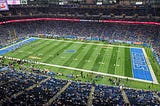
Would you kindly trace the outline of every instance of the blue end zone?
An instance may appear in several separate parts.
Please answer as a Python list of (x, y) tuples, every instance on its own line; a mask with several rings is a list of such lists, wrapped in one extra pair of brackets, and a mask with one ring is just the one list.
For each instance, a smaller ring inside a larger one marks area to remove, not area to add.
[(139, 79), (153, 81), (151, 74), (145, 59), (142, 49), (138, 48), (131, 48), (130, 51), (131, 51), (132, 63), (132, 70), (134, 77), (134, 78), (138, 78)]
[(38, 38), (30, 38), (28, 39), (15, 44), (3, 49), (3, 47), (0, 51), (0, 55), (4, 55), (5, 54), (18, 48), (25, 44), (29, 43), (36, 40)]

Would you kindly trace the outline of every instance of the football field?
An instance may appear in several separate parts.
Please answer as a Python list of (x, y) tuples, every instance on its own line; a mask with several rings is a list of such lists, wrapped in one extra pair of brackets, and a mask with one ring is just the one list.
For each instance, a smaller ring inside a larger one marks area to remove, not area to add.
[(157, 80), (151, 65), (150, 64), (149, 60), (147, 60), (147, 56), (145, 50), (141, 48), (133, 47), (118, 45), (112, 45), (100, 42), (80, 42), (72, 40), (58, 40), (52, 39), (34, 38), (29, 38), (20, 42), (7, 47), (0, 50), (0, 54), (9, 57), (13, 58), (26, 60), (30, 62), (36, 62), (36, 64), (55, 67), (60, 69), (62, 68), (70, 70), (87, 72), (96, 74), (109, 76), (113, 77), (124, 78), (124, 79), (129, 78), (132, 80), (137, 80), (154, 82), (157, 83)]
[[(70, 68), (78, 69), (82, 69), (91, 71), (96, 72), (104, 73), (112, 75), (125, 76), (125, 77), (136, 78), (144, 80), (148, 80), (146, 76), (150, 76), (150, 81), (152, 80), (149, 69), (145, 67), (144, 66), (143, 64), (145, 63), (145, 58), (140, 58), (142, 57), (141, 55), (143, 54), (131, 53), (131, 48), (127, 46), (113, 45), (106, 44), (102, 43), (91, 43), (72, 41), (63, 40), (45, 39), (38, 39), (34, 41), (21, 46), (15, 50), (12, 51), (5, 54), (4, 55), (4, 56), (33, 61), (54, 65), (62, 66), (67, 67), (71, 67), (65, 69), (72, 69)], [(137, 66), (137, 64), (142, 64), (143, 66)], [(131, 66), (134, 65), (135, 69)], [(139, 59), (142, 60), (144, 61), (139, 61)], [(148, 75), (144, 75), (146, 74), (146, 71)], [(138, 58), (138, 63), (137, 62), (136, 58), (137, 60)], [(145, 78), (141, 78), (141, 76), (143, 77)], [(130, 55), (132, 54), (133, 56)], [(142, 70), (145, 69), (144, 71)]]
[[(158, 84), (159, 76), (158, 72), (159, 68), (156, 63), (153, 57), (149, 48), (146, 49), (132, 45), (129, 46), (124, 44), (114, 45), (108, 44), (104, 42), (100, 42), (86, 41), (82, 42), (75, 40), (58, 40), (54, 39), (36, 38), (32, 37), (24, 40), (11, 45), (0, 49), (0, 58), (4, 58), (6, 59), (5, 63), (12, 62), (13, 59), (20, 59), (28, 61), (23, 66), (27, 68), (27, 72), (32, 67), (39, 70), (46, 70), (53, 71), (56, 75), (57, 78), (70, 80), (69, 75), (74, 76), (72, 80), (80, 80), (84, 82), (91, 82), (98, 81), (95, 83), (104, 84), (113, 84), (109, 80), (113, 78), (119, 78), (122, 80), (121, 84), (135, 88), (143, 88), (148, 89), (148, 85), (149, 87), (151, 83)], [(160, 89), (156, 84), (152, 89)], [(98, 79), (97, 81), (97, 76), (102, 76)], [(19, 67), (17, 63), (17, 68)]]

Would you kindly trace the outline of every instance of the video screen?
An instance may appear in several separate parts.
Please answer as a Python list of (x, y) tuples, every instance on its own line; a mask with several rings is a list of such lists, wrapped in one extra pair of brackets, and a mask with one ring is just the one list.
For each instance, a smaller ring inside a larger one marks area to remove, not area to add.
[(8, 5), (6, 0), (0, 0), (0, 11), (2, 11), (9, 10)]

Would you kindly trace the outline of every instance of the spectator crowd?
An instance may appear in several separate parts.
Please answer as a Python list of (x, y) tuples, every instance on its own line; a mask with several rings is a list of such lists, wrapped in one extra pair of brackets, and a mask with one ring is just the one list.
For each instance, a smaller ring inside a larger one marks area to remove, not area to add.
[[(154, 95), (156, 94), (160, 96), (160, 94), (156, 91), (150, 91), (131, 89), (127, 88), (123, 88), (119, 86), (115, 87), (111, 86), (92, 84), (88, 82), (86, 83), (81, 82), (77, 81), (76, 82), (67, 80), (57, 79), (53, 77), (55, 76), (50, 76), (46, 74), (41, 73), (32, 71), (31, 72), (22, 68), (16, 69), (15, 70), (14, 65), (10, 64), (11, 65), (4, 65), (6, 66), (1, 65), (0, 70), (0, 102), (2, 106), (23, 106), (21, 105), (32, 106), (30, 105), (37, 106), (47, 105), (56, 106), (87, 106), (90, 102), (92, 106), (98, 106), (117, 105), (121, 106), (126, 105), (132, 104), (130, 105), (160, 105), (160, 101), (157, 99), (159, 98)], [(129, 104), (124, 100), (124, 94), (122, 94), (122, 90), (124, 91), (129, 101)]]
[(1, 45), (5, 45), (14, 41), (14, 39), (19, 38), (25, 37), (25, 36), (29, 35), (48, 34), (62, 36), (62, 37), (66, 36), (70, 36), (86, 37), (90, 37), (105, 38), (105, 40), (121, 40), (126, 41), (141, 42), (150, 44), (156, 53), (156, 54), (160, 59), (160, 30), (160, 26), (152, 25), (136, 25), (109, 23), (88, 22), (76, 22), (56, 21), (37, 21), (35, 22), (29, 22), (17, 23), (13, 23), (5, 24), (0, 26), (1, 31), (0, 32), (0, 43)]

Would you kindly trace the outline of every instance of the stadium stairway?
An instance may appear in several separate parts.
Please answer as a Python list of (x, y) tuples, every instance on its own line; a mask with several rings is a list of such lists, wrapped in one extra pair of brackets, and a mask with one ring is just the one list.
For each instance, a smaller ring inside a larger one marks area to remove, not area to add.
[(7, 82), (1, 83), (0, 82), (0, 86), (6, 84), (10, 82), (15, 81), (15, 79), (12, 79)]
[(68, 87), (71, 83), (72, 82), (68, 82), (58, 93), (54, 96), (53, 95), (53, 99), (52, 97), (46, 104), (43, 105), (46, 106), (50, 106), (53, 102), (54, 104), (54, 102), (59, 95), (63, 92), (64, 92), (67, 87), (68, 89)]
[(153, 92), (155, 93), (153, 93), (155, 97), (156, 97), (159, 102), (160, 102), (160, 97), (156, 94), (158, 93)]
[(95, 86), (92, 86), (91, 91), (89, 95), (87, 106), (92, 106), (93, 97), (95, 89)]
[[(43, 84), (41, 83), (45, 82), (51, 78), (52, 77), (48, 77), (47, 75), (47, 78), (38, 83), (33, 85), (29, 87), (24, 90), (12, 95), (11, 97), (6, 97), (5, 99), (7, 100), (8, 98), (9, 101), (13, 98), (18, 96), (22, 94), (26, 91), (28, 91), (34, 88), (38, 85)], [(17, 79), (13, 79), (9, 81), (5, 83), (2, 83), (5, 84), (16, 80)], [(2, 101), (0, 101), (0, 104), (2, 104)], [(45, 76), (45, 75), (44, 74), (44, 76)], [(1, 85), (2, 85), (3, 84), (1, 84)]]
[(130, 106), (131, 106), (131, 105), (125, 92), (122, 87), (121, 89), (122, 95), (125, 102), (127, 104)]
[[(12, 79), (6, 82), (0, 83), (0, 86), (8, 83), (16, 80), (15, 78), (13, 79)], [(6, 69), (5, 71), (1, 72), (3, 74), (5, 74)]]
[(18, 92), (18, 93), (11, 96), (11, 98), (16, 97), (22, 94), (26, 91), (28, 91), (34, 88), (38, 85), (42, 84), (44, 82), (45, 82), (51, 78), (52, 77), (49, 77), (45, 79), (40, 82), (41, 83), (36, 84), (33, 85), (23, 91)]

